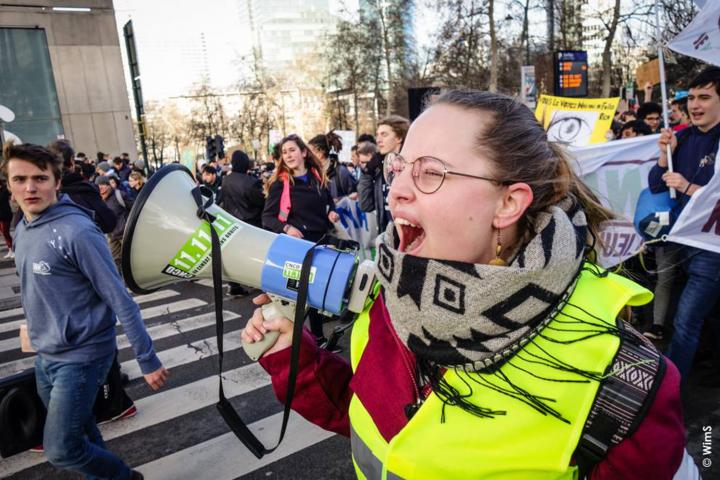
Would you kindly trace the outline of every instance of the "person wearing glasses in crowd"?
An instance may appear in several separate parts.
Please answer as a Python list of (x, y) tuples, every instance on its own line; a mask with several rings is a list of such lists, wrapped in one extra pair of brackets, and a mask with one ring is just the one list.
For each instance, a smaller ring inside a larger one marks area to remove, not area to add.
[[(528, 108), (513, 99), (489, 92), (451, 91), (442, 95), (413, 122), (399, 154), (386, 158), (384, 173), (390, 187), (388, 201), (393, 221), (378, 241), (375, 289), (352, 329), (350, 361), (316, 348), (312, 336), (303, 331), (293, 409), (325, 429), (351, 437), (353, 463), (359, 478), (554, 478), (672, 478), (677, 471), (698, 472), (685, 450), (677, 368), (618, 316), (625, 306), (647, 303), (652, 295), (640, 286), (592, 264), (599, 224), (611, 217), (573, 171), (561, 146), (548, 142), (545, 131)], [(293, 324), (285, 318), (265, 320), (258, 308), (241, 334), (244, 342), (259, 341), (268, 330), (281, 332), (276, 342), (260, 359), (281, 402), (286, 398)], [(270, 301), (264, 294), (254, 300), (259, 306)], [(627, 383), (638, 375), (648, 382)]]
[(652, 102), (646, 102), (641, 105), (637, 111), (638, 119), (644, 121), (650, 128), (651, 134), (660, 133), (662, 125), (662, 108), (659, 104)]

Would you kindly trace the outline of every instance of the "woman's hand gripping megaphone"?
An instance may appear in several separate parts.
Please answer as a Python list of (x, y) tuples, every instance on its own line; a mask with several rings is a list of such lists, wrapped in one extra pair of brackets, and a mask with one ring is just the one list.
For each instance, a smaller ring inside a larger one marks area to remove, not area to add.
[(253, 303), (262, 307), (256, 309), (253, 315), (241, 333), (244, 348), (250, 359), (257, 360), (266, 353), (272, 353), (282, 350), (291, 346), (293, 337), (293, 323), (289, 318), (294, 317), (294, 302), (283, 305), (281, 299), (273, 301), (269, 295), (261, 294), (253, 299)]

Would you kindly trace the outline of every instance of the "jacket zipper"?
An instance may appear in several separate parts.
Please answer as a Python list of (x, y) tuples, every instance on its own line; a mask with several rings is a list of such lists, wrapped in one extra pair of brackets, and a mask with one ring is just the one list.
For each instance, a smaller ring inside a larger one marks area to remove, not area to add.
[(419, 409), (423, 403), (424, 399), (421, 395), (418, 383), (409, 362), (405, 348), (400, 341), (396, 333), (393, 328), (393, 338), (398, 348), (402, 358), (403, 363), (410, 378), (412, 383), (415, 396), (415, 402), (406, 405), (404, 409), (407, 417), (409, 421)]

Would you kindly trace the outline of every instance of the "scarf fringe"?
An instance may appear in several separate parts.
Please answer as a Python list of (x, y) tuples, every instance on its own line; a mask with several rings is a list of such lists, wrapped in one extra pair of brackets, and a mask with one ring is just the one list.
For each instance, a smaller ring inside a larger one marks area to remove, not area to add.
[[(429, 383), (433, 391), (443, 403), (440, 422), (446, 422), (445, 406), (456, 406), (472, 414), (482, 418), (493, 418), (498, 415), (507, 415), (507, 410), (497, 410), (472, 403), (468, 400), (473, 394), (472, 382), (524, 403), (543, 415), (549, 415), (565, 423), (570, 423), (563, 415), (550, 405), (558, 400), (529, 392), (514, 384), (511, 379), (496, 366), (489, 371), (474, 369), (469, 365), (450, 367), (442, 367), (423, 359), (417, 363), (421, 382)], [(536, 340), (542, 338), (547, 341), (559, 344), (572, 344), (602, 335), (609, 334), (637, 344), (637, 339), (622, 329), (600, 318), (578, 305), (565, 301), (566, 305), (577, 309), (586, 315), (589, 319), (583, 319), (564, 312), (557, 313), (555, 320), (563, 324), (572, 325), (582, 324), (596, 327), (590, 335), (583, 335), (573, 339), (562, 341), (551, 336), (546, 330), (568, 332), (587, 332), (587, 330), (563, 329), (551, 327), (540, 332), (529, 341), (540, 353), (534, 353), (526, 349), (507, 359), (505, 363), (542, 381), (564, 383), (587, 383), (591, 381), (599, 382), (609, 377), (619, 375), (623, 370), (601, 372), (581, 369), (561, 360), (542, 347)], [(570, 373), (578, 377), (569, 379), (545, 377), (519, 366), (520, 362), (541, 365), (565, 373)], [(454, 370), (467, 389), (467, 393), (462, 393), (444, 379), (445, 368)], [(598, 276), (607, 275), (598, 269), (582, 268)], [(483, 373), (492, 375), (494, 381), (477, 373)], [(642, 360), (638, 365), (648, 362)], [(636, 365), (627, 365), (627, 369)]]

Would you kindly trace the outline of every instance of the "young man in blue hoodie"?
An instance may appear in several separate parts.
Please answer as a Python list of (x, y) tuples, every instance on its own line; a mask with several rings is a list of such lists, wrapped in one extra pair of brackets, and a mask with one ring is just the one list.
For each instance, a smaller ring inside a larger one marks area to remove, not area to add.
[[(720, 67), (705, 68), (689, 85), (688, 107), (693, 125), (675, 134), (671, 129), (664, 129), (659, 139), (660, 153), (658, 161), (648, 174), (649, 189), (655, 194), (672, 188), (676, 190), (678, 202), (676, 213), (680, 212), (699, 189), (709, 183), (715, 172), (714, 164), (718, 151), (718, 143), (720, 139)], [(679, 299), (673, 325), (674, 330), (667, 354), (680, 371), (684, 383), (687, 379), (691, 369), (705, 319), (712, 319), (711, 312), (720, 298), (720, 254), (703, 248), (668, 242), (664, 248), (672, 250), (678, 259), (679, 264), (688, 278)], [(672, 151), (673, 172), (668, 170), (667, 148), (669, 144)], [(720, 350), (720, 333), (714, 332), (715, 351)], [(662, 331), (660, 326), (655, 332)]]
[(6, 148), (1, 170), (8, 180), (8, 187), (25, 215), (15, 230), (16, 265), (21, 281), (22, 302), (26, 315), (31, 346), (38, 352), (35, 369), (38, 394), (48, 410), (43, 439), (46, 457), (56, 467), (78, 472), (90, 478), (124, 479), (141, 479), (143, 475), (130, 469), (121, 459), (106, 449), (92, 412), (99, 386), (104, 382), (114, 358), (116, 347), (115, 314), (122, 324), (147, 382), (155, 391), (164, 385), (168, 374), (155, 353), (141, 317), (139, 308), (127, 292), (113, 263), (106, 240), (90, 216), (90, 212), (74, 203), (65, 195), (58, 197), (61, 174), (59, 158), (43, 147), (25, 144)]

